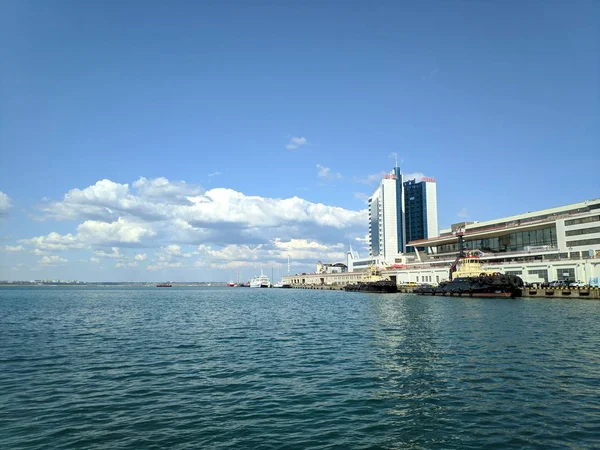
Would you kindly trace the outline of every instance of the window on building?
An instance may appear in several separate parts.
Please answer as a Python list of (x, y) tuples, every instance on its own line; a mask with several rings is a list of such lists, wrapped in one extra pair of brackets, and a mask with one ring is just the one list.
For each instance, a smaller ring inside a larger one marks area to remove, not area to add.
[(571, 281), (575, 280), (575, 269), (573, 268), (557, 268), (557, 280), (562, 281)]
[(593, 227), (589, 228), (574, 230), (570, 230), (566, 231), (565, 235), (568, 236), (574, 236), (578, 235), (596, 233), (600, 233), (600, 227)]
[(599, 245), (600, 243), (600, 238), (595, 238), (597, 239), (590, 239), (571, 241), (567, 241), (566, 243), (567, 247), (581, 246), (594, 245)]

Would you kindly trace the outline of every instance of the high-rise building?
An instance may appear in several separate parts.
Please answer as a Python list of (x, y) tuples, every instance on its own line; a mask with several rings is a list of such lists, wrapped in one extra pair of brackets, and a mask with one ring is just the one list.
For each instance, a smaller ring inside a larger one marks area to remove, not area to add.
[[(390, 173), (385, 175), (380, 184), (369, 200), (369, 223), (370, 257), (393, 264), (397, 258), (407, 251), (406, 242), (436, 236), (438, 232), (436, 182), (431, 178), (424, 178), (418, 182), (413, 179), (405, 181), (399, 167), (395, 167)], [(412, 247), (407, 250), (415, 251)]]
[(402, 181), (402, 176), (400, 169), (396, 167), (390, 173), (385, 175), (377, 189), (369, 199), (369, 221), (370, 255), (387, 261), (392, 260), (397, 255), (404, 253), (405, 246), (403, 212), (404, 208), (404, 201)]
[[(437, 196), (435, 179), (429, 178), (423, 178), (418, 182), (415, 180), (410, 180), (403, 183), (404, 192), (405, 218), (404, 222), (405, 226), (405, 242), (430, 238), (438, 235), (437, 206)], [(414, 247), (408, 246), (407, 251), (414, 251)], [(423, 246), (417, 250), (426, 250)]]

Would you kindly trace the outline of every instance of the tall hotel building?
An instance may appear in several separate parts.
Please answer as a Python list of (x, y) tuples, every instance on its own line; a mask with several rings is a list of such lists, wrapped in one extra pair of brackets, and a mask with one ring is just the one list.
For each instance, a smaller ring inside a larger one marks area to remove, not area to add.
[(385, 175), (380, 184), (369, 200), (369, 225), (370, 259), (353, 261), (353, 266), (359, 266), (374, 263), (380, 265), (404, 262), (402, 255), (408, 251), (413, 252), (415, 247), (406, 248), (406, 243), (414, 240), (431, 238), (438, 235), (436, 186), (435, 179), (425, 178), (418, 182), (414, 180), (403, 181), (403, 176), (399, 167), (395, 167), (390, 173)]

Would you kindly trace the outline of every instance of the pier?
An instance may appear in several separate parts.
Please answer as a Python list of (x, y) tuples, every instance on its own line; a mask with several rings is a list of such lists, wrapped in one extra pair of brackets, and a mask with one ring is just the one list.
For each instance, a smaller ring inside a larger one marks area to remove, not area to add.
[[(548, 287), (546, 288), (524, 288), (522, 292), (522, 298), (541, 298), (556, 299), (560, 298), (567, 299), (572, 298), (596, 300), (600, 300), (600, 288), (595, 287), (585, 288), (570, 288)], [(344, 286), (336, 285), (297, 284), (292, 286), (293, 289), (320, 290), (344, 290)], [(398, 293), (412, 293), (415, 287), (409, 286), (398, 286)], [(469, 294), (466, 293), (462, 294), (456, 294), (451, 296), (458, 297), (469, 297)]]

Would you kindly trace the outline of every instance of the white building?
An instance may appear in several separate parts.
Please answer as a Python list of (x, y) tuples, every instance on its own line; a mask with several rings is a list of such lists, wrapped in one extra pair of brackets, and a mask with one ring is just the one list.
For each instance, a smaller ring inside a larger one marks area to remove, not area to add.
[(349, 271), (364, 269), (371, 263), (381, 267), (392, 264), (401, 264), (406, 262), (406, 253), (413, 253), (415, 248), (406, 246), (407, 241), (429, 238), (438, 235), (437, 208), (437, 196), (435, 178), (424, 178), (420, 181), (412, 180), (403, 181), (403, 176), (399, 167), (395, 167), (390, 173), (386, 174), (373, 194), (369, 199), (369, 258), (359, 258), (352, 252), (348, 252), (347, 265)]

